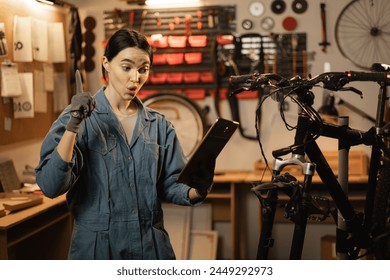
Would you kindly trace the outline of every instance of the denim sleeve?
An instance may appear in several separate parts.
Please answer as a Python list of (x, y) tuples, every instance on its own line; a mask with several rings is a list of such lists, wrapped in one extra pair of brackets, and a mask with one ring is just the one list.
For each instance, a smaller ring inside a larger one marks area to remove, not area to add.
[(166, 148), (163, 163), (162, 181), (165, 199), (169, 202), (181, 205), (192, 205), (189, 199), (188, 194), (190, 187), (184, 184), (176, 182), (177, 178), (181, 171), (184, 167), (186, 163), (186, 159), (183, 152), (175, 131), (172, 125), (170, 124), (167, 129), (163, 132), (166, 133)]
[(72, 160), (69, 162), (64, 161), (57, 152), (57, 146), (61, 138), (65, 131), (65, 126), (69, 117), (66, 109), (53, 124), (45, 138), (41, 146), (40, 157), (40, 161), (35, 170), (37, 183), (45, 195), (52, 198), (63, 194), (68, 191), (70, 187), (74, 184), (77, 179), (77, 175), (81, 169), (83, 164), (83, 158), (80, 150), (75, 144)]

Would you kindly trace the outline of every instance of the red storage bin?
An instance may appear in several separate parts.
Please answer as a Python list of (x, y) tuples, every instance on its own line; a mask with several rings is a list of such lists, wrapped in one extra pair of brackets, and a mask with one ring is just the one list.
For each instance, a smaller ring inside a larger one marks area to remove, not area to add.
[(258, 92), (256, 91), (246, 91), (241, 94), (238, 94), (237, 97), (239, 99), (254, 99), (258, 98)]
[[(227, 98), (227, 97), (230, 93), (228, 89), (226, 88), (220, 88), (219, 91), (220, 99), (223, 100)], [(211, 90), (210, 93), (210, 94), (213, 98), (214, 96), (215, 98), (216, 92), (215, 90)]]
[(151, 90), (143, 89), (139, 91), (137, 95), (141, 100), (149, 96), (150, 95), (157, 93), (157, 91), (155, 90)]
[(168, 46), (168, 37), (166, 36), (158, 37), (160, 36), (153, 36), (153, 35), (150, 37), (148, 37), (148, 41), (151, 46), (155, 48), (167, 48)]
[(167, 73), (167, 79), (166, 79), (168, 83), (181, 83), (183, 80), (183, 73), (181, 72), (174, 72), (172, 73)]
[(165, 83), (167, 79), (167, 73), (151, 73), (149, 76), (149, 80), (151, 83), (158, 84)]
[(159, 65), (166, 64), (167, 62), (167, 55), (165, 54), (154, 54), (153, 57), (153, 64), (155, 65)]
[(227, 35), (217, 35), (216, 39), (218, 44), (221, 45), (233, 44), (234, 42), (234, 36), (229, 34), (225, 34)]
[(200, 52), (193, 52), (191, 53), (185, 53), (184, 55), (184, 59), (187, 64), (198, 64), (202, 62), (202, 53)]
[(175, 65), (182, 64), (184, 61), (184, 53), (169, 53), (171, 54), (166, 54), (166, 58), (167, 64), (171, 65)]
[(168, 37), (168, 43), (169, 47), (176, 48), (186, 48), (187, 36), (175, 36), (171, 35), (169, 36)]
[(192, 99), (204, 99), (206, 95), (206, 93), (205, 89), (186, 89), (184, 92), (184, 94), (188, 97)]
[(204, 72), (200, 73), (200, 80), (205, 83), (210, 83), (214, 82), (214, 73), (212, 72)]
[(199, 72), (185, 72), (183, 76), (183, 79), (185, 83), (195, 83), (199, 82), (200, 74)]
[(207, 36), (205, 35), (192, 35), (188, 37), (188, 42), (191, 47), (206, 47), (207, 45)]

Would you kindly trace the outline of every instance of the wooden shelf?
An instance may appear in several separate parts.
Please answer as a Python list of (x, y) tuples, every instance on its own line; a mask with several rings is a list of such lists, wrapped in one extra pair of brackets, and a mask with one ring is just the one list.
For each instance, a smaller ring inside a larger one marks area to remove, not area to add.
[(72, 218), (70, 213), (67, 208), (65, 196), (61, 196), (54, 199), (44, 197), (43, 203), (24, 210), (19, 211), (0, 218), (0, 259), (66, 259), (70, 243), (72, 228)]

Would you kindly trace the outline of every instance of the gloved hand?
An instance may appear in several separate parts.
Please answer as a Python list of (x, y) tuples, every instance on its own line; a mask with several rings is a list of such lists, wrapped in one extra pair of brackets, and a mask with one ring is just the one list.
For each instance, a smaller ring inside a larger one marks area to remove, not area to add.
[(94, 98), (87, 92), (78, 93), (72, 97), (70, 114), (71, 116), (66, 127), (66, 130), (71, 131), (77, 133), (79, 129), (81, 122), (85, 119), (90, 116), (92, 112), (96, 107), (96, 102)]
[(78, 132), (81, 122), (86, 118), (90, 116), (92, 112), (96, 107), (96, 102), (94, 98), (87, 92), (83, 92), (83, 87), (81, 75), (78, 69), (75, 73), (76, 89), (76, 95), (73, 96), (71, 100), (71, 107), (70, 114), (71, 116), (66, 127), (66, 130), (76, 133)]
[(210, 158), (205, 159), (199, 164), (198, 169), (194, 174), (194, 176), (190, 186), (194, 188), (197, 192), (200, 197), (201, 198), (205, 198), (211, 190), (212, 188), (216, 161), (214, 157), (210, 157)]

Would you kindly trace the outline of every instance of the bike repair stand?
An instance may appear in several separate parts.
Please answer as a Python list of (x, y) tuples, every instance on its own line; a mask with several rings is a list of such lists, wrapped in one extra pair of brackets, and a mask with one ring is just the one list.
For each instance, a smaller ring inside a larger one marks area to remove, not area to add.
[[(338, 149), (338, 180), (342, 189), (348, 198), (348, 180), (349, 166), (348, 168), (349, 160), (349, 146), (340, 138)], [(337, 259), (342, 260), (349, 259), (347, 252), (347, 248), (340, 246), (340, 244), (346, 244), (346, 240), (348, 237), (348, 230), (347, 225), (339, 210), (338, 217), (336, 235), (336, 251)], [(349, 120), (348, 116), (338, 117), (338, 126), (349, 126)]]

